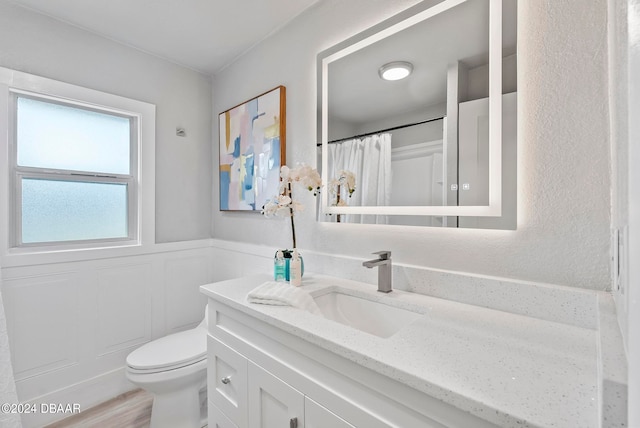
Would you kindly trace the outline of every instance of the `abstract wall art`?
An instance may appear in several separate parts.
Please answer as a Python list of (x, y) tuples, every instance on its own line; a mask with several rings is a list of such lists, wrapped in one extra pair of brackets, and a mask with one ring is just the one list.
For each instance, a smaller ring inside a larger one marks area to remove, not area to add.
[(219, 114), (219, 164), (220, 186), (220, 211), (260, 211), (267, 200), (279, 193), (280, 167), (285, 164), (285, 142), (286, 138), (285, 103), (286, 95), (284, 86), (280, 86)]

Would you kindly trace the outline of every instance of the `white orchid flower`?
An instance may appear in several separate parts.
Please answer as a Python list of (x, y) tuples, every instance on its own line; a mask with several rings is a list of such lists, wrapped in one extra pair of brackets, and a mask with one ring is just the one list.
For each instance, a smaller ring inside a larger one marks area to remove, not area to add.
[(282, 182), (286, 183), (289, 182), (290, 172), (291, 171), (289, 167), (285, 165), (284, 164), (281, 168), (280, 175)]
[(281, 207), (287, 207), (292, 203), (292, 199), (289, 196), (282, 194), (278, 196), (278, 205)]
[[(293, 218), (295, 213), (300, 212), (304, 210), (304, 206), (301, 202), (292, 199), (293, 184), (299, 184), (317, 196), (322, 186), (322, 179), (316, 168), (310, 166), (302, 163), (293, 168), (283, 165), (280, 170), (280, 176), (279, 195), (266, 202), (262, 210), (262, 214), (266, 217), (286, 217), (291, 218), (291, 223), (293, 243), (293, 248), (296, 248), (295, 229)], [(355, 189), (355, 175), (349, 171), (344, 170), (339, 173), (338, 178), (331, 180), (328, 184), (328, 190), (335, 197), (339, 186), (343, 186), (347, 188), (350, 197)], [(346, 205), (346, 201), (342, 198), (338, 203), (339, 207)]]

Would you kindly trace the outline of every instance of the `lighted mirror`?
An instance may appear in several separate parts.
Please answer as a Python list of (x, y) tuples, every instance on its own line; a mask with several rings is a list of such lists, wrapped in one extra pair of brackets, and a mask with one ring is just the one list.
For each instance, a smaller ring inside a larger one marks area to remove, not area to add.
[(318, 64), (319, 135), (323, 183), (335, 182), (345, 170), (355, 175), (356, 191), (349, 197), (347, 181), (322, 193), (320, 220), (347, 223), (374, 223), (458, 227), (515, 228), (516, 158), (516, 0), (446, 0), (423, 2), (319, 54)]

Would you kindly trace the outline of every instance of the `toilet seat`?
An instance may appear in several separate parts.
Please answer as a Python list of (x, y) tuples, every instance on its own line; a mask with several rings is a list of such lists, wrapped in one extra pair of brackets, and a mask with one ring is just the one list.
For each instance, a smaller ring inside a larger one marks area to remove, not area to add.
[(177, 369), (191, 365), (206, 359), (207, 348), (206, 337), (207, 333), (205, 328), (198, 327), (194, 329), (172, 334), (159, 339), (154, 340), (140, 347), (128, 355), (126, 363), (130, 372), (139, 373), (154, 373)]

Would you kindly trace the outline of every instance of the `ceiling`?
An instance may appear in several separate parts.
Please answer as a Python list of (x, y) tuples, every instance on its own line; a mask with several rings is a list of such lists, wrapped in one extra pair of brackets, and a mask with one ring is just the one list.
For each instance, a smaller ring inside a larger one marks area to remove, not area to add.
[[(489, 37), (489, 0), (474, 0), (464, 2), (446, 11), (427, 19), (330, 63), (328, 69), (328, 93), (330, 117), (344, 123), (358, 126), (407, 113), (420, 111), (429, 107), (445, 105), (447, 98), (447, 70), (450, 65), (461, 61), (469, 70), (488, 63)], [(516, 1), (504, 1), (503, 56), (516, 52)], [(408, 61), (414, 65), (413, 73), (406, 79), (390, 82), (379, 79), (378, 68), (391, 61)]]
[(214, 74), (253, 46), (284, 25), (319, 0), (8, 0), (14, 4), (24, 7), (182, 65), (207, 74)]

